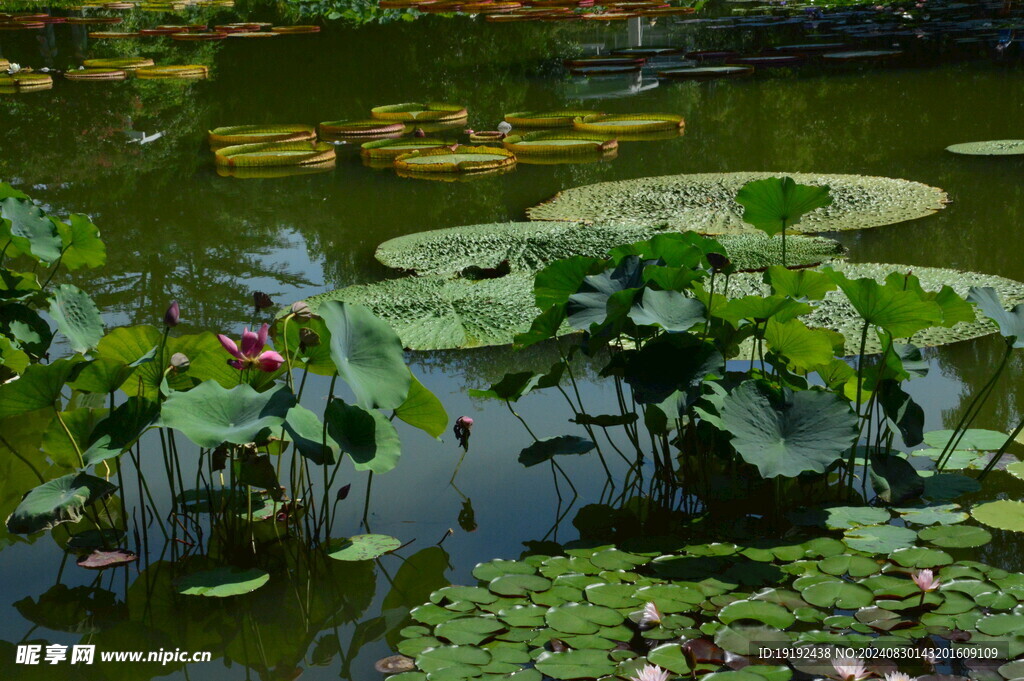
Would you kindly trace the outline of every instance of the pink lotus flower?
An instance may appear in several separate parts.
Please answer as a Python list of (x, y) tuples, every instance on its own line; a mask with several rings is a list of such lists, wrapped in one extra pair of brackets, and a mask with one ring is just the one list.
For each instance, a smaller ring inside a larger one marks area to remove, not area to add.
[(931, 569), (925, 569), (914, 573), (912, 578), (916, 585), (920, 588), (922, 592), (930, 592), (935, 590), (939, 587), (940, 579), (935, 575)]
[(255, 368), (265, 372), (274, 372), (284, 363), (284, 358), (278, 353), (272, 350), (264, 351), (268, 332), (268, 325), (264, 323), (257, 334), (245, 328), (241, 340), (241, 350), (231, 339), (219, 333), (217, 337), (226, 351), (236, 359), (227, 361), (229, 365), (240, 370)]
[(864, 660), (854, 658), (837, 658), (831, 662), (840, 681), (862, 681), (872, 676), (871, 672), (867, 670)]
[(631, 681), (667, 681), (669, 677), (669, 671), (654, 665), (646, 664), (635, 677), (631, 677)]
[(654, 602), (647, 602), (645, 605), (640, 618), (639, 625), (641, 629), (652, 628), (660, 624), (662, 617)]
[(463, 449), (468, 451), (468, 446), (472, 428), (474, 421), (470, 416), (460, 416), (457, 420), (453, 428), (453, 432)]

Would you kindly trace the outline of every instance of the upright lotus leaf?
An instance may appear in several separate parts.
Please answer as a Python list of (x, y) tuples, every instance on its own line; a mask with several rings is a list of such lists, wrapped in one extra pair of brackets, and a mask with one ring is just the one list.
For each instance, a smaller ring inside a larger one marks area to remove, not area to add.
[(906, 446), (911, 447), (918, 445), (923, 441), (923, 431), (925, 415), (923, 409), (907, 392), (903, 390), (900, 383), (894, 380), (886, 379), (874, 387), (878, 395), (878, 401), (881, 406), (890, 428), (900, 434)]
[(943, 285), (939, 291), (927, 291), (922, 287), (920, 279), (911, 272), (892, 272), (886, 278), (886, 285), (890, 284), (906, 290), (914, 291), (924, 300), (933, 301), (938, 305), (942, 313), (941, 326), (950, 327), (962, 322), (974, 322), (976, 318), (973, 308), (969, 302), (960, 296), (948, 285)]
[(705, 322), (705, 307), (698, 299), (686, 297), (674, 290), (659, 291), (645, 288), (638, 301), (635, 302), (628, 315), (637, 325), (659, 326), (667, 332), (674, 333), (687, 331), (697, 325)]
[(743, 186), (736, 196), (736, 201), (744, 207), (743, 220), (768, 234), (773, 236), (798, 223), (805, 214), (832, 204), (829, 186), (814, 186), (798, 184), (790, 177), (784, 176), (752, 181)]
[[(31, 361), (28, 354), (15, 345), (11, 340), (0, 333), (0, 366), (4, 367), (14, 374), (20, 374), (30, 365)], [(0, 371), (0, 385), (11, 376)]]
[(60, 263), (70, 270), (75, 270), (83, 267), (94, 268), (104, 265), (106, 261), (106, 248), (100, 236), (99, 230), (85, 214), (71, 214), (68, 224), (60, 222), (56, 225), (62, 241), (63, 253)]
[(833, 360), (834, 350), (828, 332), (808, 329), (804, 323), (798, 319), (791, 319), (782, 323), (773, 318), (768, 320), (765, 328), (764, 339), (771, 351), (785, 358), (789, 365), (806, 372), (817, 366), (827, 364)]
[(747, 380), (730, 392), (723, 402), (721, 410), (722, 423), (732, 436), (732, 445), (746, 462), (756, 466), (763, 477), (794, 477), (804, 472), (823, 472), (841, 457), (857, 439), (857, 420), (848, 403), (836, 394), (817, 390), (794, 392), (788, 389), (775, 392), (753, 380)]
[(771, 286), (773, 295), (787, 296), (799, 300), (822, 300), (828, 292), (836, 289), (837, 285), (829, 276), (823, 273), (808, 269), (791, 269), (781, 266), (772, 266), (764, 273), (764, 281)]
[(623, 378), (631, 387), (634, 399), (641, 404), (657, 404), (664, 401), (677, 390), (687, 393), (689, 402), (700, 396), (692, 392), (707, 376), (721, 373), (725, 367), (724, 358), (712, 343), (701, 341), (692, 336), (676, 335), (666, 335), (649, 342), (637, 351), (628, 351), (621, 353), (620, 357), (624, 364), (622, 371)]
[(472, 389), (468, 391), (469, 395), (476, 398), (495, 399), (512, 402), (516, 402), (535, 388), (540, 380), (542, 375), (527, 371), (506, 374), (501, 380), (493, 384), (487, 390)]
[(1010, 310), (1005, 309), (995, 289), (991, 287), (971, 287), (967, 300), (975, 304), (982, 312), (986, 316), (996, 324), (1001, 335), (1008, 339), (1014, 348), (1024, 347), (1024, 303), (1016, 305)]
[(368, 470), (378, 473), (388, 472), (396, 466), (401, 453), (401, 443), (397, 432), (391, 422), (377, 410), (368, 410), (356, 405), (350, 405), (339, 399), (333, 399), (325, 410), (325, 419), (329, 435), (337, 442), (341, 449), (351, 456), (357, 470)]
[[(4, 225), (3, 231), (0, 231), (0, 240), (6, 241), (4, 231), (8, 234), (16, 252), (31, 256), (45, 263), (51, 263), (57, 260), (61, 255), (63, 244), (55, 224), (44, 215), (43, 211), (29, 200), (11, 197), (0, 200), (0, 225)], [(14, 254), (8, 251), (8, 255)]]
[(53, 408), (57, 402), (65, 385), (74, 378), (83, 365), (81, 361), (73, 359), (62, 359), (46, 364), (34, 364), (28, 367), (18, 380), (8, 382), (0, 385), (0, 419), (18, 415), (44, 408)]
[(228, 390), (215, 381), (206, 381), (186, 392), (173, 391), (163, 404), (161, 415), (161, 425), (181, 431), (188, 438), (201, 447), (216, 447), (223, 443), (244, 444), (253, 442), (263, 429), (281, 427), (286, 415), (295, 402), (295, 398), (287, 386), (281, 385), (274, 389), (259, 393), (247, 384), (241, 384)]
[(92, 408), (82, 407), (59, 412), (60, 420), (53, 418), (43, 435), (42, 448), (53, 462), (62, 467), (73, 470), (80, 468), (79, 453), (86, 449), (88, 439), (98, 423), (104, 419), (109, 411), (105, 408)]
[(895, 454), (885, 455), (876, 453), (871, 458), (869, 470), (872, 484), (879, 499), (886, 504), (896, 504), (920, 497), (925, 492), (925, 481), (910, 462), (906, 459)]
[[(278, 319), (274, 327), (275, 344), (280, 348), (281, 354), (286, 356), (296, 365), (302, 364), (303, 368), (314, 374), (332, 376), (336, 370), (331, 354), (330, 332), (322, 319), (315, 317), (304, 319), (293, 317), (285, 322), (284, 318)], [(317, 343), (314, 345), (302, 344), (303, 329), (306, 334), (316, 334)]]
[(42, 289), (37, 275), (32, 272), (17, 272), (4, 267), (0, 272), (0, 301), (7, 302), (25, 300), (33, 297)]
[(62, 284), (55, 291), (50, 304), (50, 314), (60, 331), (68, 339), (71, 349), (75, 352), (84, 353), (96, 348), (103, 335), (103, 322), (99, 311), (92, 299), (87, 293), (70, 284)]
[(557, 336), (565, 321), (565, 304), (553, 304), (533, 320), (528, 331), (516, 334), (514, 338), (514, 345), (518, 348), (527, 347), (547, 340)]
[(106, 394), (116, 391), (132, 375), (136, 368), (118, 360), (103, 357), (99, 357), (86, 363), (80, 371), (74, 381), (70, 384), (73, 389), (88, 393)]
[(604, 270), (605, 259), (576, 255), (550, 264), (539, 271), (534, 278), (534, 293), (536, 306), (542, 310), (547, 310), (553, 305), (564, 306), (570, 297), (577, 292), (588, 275), (596, 275)]
[(315, 413), (299, 404), (295, 404), (288, 411), (285, 417), (284, 428), (287, 437), (294, 445), (299, 453), (309, 459), (317, 465), (332, 465), (336, 463), (339, 446), (335, 440), (325, 431), (325, 427)]
[(399, 407), (409, 394), (412, 378), (405, 364), (401, 340), (391, 327), (362, 306), (327, 300), (319, 306), (318, 313), (331, 333), (330, 345), (332, 357), (339, 373), (355, 394), (359, 404), (367, 408), (393, 409)]
[(160, 413), (160, 406), (157, 402), (138, 397), (130, 397), (99, 422), (89, 435), (87, 446), (82, 453), (83, 460), (86, 466), (94, 465), (102, 461), (118, 456), (132, 446), (145, 431), (155, 423)]
[(104, 480), (84, 473), (72, 473), (42, 484), (28, 492), (6, 522), (9, 531), (18, 534), (28, 534), (50, 529), (62, 523), (68, 522), (75, 523), (82, 519), (86, 507), (95, 502), (112, 494), (118, 488)]
[(727, 320), (738, 328), (743, 320), (763, 321), (773, 319), (779, 322), (785, 322), (812, 311), (811, 305), (778, 295), (764, 296), (751, 295), (738, 298), (730, 299), (726, 305), (715, 305), (713, 309), (713, 316)]
[(895, 337), (904, 338), (929, 327), (942, 324), (943, 320), (942, 310), (936, 302), (922, 299), (921, 295), (915, 291), (905, 289), (891, 282), (882, 285), (872, 278), (849, 279), (843, 273), (832, 270), (826, 270), (846, 296), (862, 319), (870, 325), (880, 327)]
[(194, 573), (181, 578), (176, 581), (177, 593), (188, 595), (221, 598), (241, 595), (253, 592), (266, 584), (270, 579), (269, 573), (256, 568), (245, 569), (229, 566)]
[(637, 256), (629, 256), (621, 261), (616, 267), (608, 269), (598, 274), (586, 276), (578, 290), (567, 298), (568, 323), (574, 328), (581, 330), (588, 330), (595, 324), (603, 324), (609, 317), (609, 301), (613, 295), (627, 291), (638, 289), (643, 286), (643, 263)]
[(20, 349), (35, 358), (42, 358), (48, 351), (53, 338), (53, 334), (48, 323), (30, 306), (20, 303), (10, 303), (3, 306), (3, 314), (0, 318), (0, 333), (9, 338)]
[(577, 455), (584, 454), (594, 449), (595, 445), (592, 441), (578, 436), (567, 435), (540, 439), (522, 450), (519, 456), (519, 462), (527, 468), (550, 460), (555, 456), (572, 454)]

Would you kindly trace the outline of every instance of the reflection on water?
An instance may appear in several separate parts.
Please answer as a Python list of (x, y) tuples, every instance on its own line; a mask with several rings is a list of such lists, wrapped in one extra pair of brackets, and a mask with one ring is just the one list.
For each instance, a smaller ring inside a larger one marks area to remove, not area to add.
[[(266, 290), (280, 304), (337, 286), (389, 276), (371, 257), (377, 243), (402, 234), (469, 223), (521, 219), (526, 208), (567, 187), (601, 181), (681, 172), (774, 171), (875, 174), (913, 179), (945, 188), (955, 202), (935, 217), (841, 236), (855, 260), (953, 267), (1024, 279), (1019, 250), (1024, 194), (1022, 158), (967, 158), (942, 151), (953, 142), (1018, 137), (1024, 106), (1019, 73), (986, 60), (830, 69), (815, 65), (722, 82), (659, 83), (648, 75), (579, 79), (564, 73), (562, 58), (629, 45), (625, 27), (575, 26), (565, 22), (505, 25), (428, 16), (413, 22), (330, 27), (315, 36), (206, 44), (144, 43), (141, 53), (163, 62), (211, 65), (212, 79), (202, 82), (57, 83), (52, 91), (0, 99), (0, 178), (15, 180), (59, 211), (90, 213), (108, 244), (108, 266), (77, 283), (93, 291), (112, 324), (159, 320), (169, 299), (182, 300), (185, 327), (226, 330), (245, 323), (250, 290)], [(0, 604), (0, 665), (13, 659), (12, 644), (23, 640), (102, 641), (123, 650), (210, 649), (219, 663), (190, 666), (187, 679), (289, 679), (374, 678), (373, 661), (390, 651), (403, 612), (449, 580), (465, 582), (476, 561), (518, 556), (527, 540), (576, 538), (571, 521), (581, 503), (597, 498), (604, 475), (593, 462), (565, 464), (583, 497), (574, 509), (558, 508), (549, 477), (515, 461), (526, 438), (513, 418), (497, 407), (464, 395), (512, 370), (544, 370), (556, 358), (550, 347), (519, 354), (499, 348), (419, 355), (417, 371), (452, 414), (476, 418), (472, 448), (449, 485), (461, 451), (450, 437), (442, 444), (410, 432), (402, 466), (374, 482), (369, 524), (413, 544), (376, 564), (344, 565), (282, 546), (273, 581), (252, 598), (213, 604), (170, 596), (170, 567), (156, 557), (142, 571), (94, 576), (72, 565), (60, 570), (61, 551), (48, 538), (4, 547), (0, 567), (8, 600)], [(452, 101), (469, 106), (469, 127), (492, 130), (507, 111), (591, 107), (614, 113), (671, 111), (687, 118), (685, 136), (622, 143), (615, 158), (584, 164), (521, 165), (513, 172), (476, 178), (473, 182), (420, 182), (362, 165), (356, 144), (340, 145), (336, 167), (324, 173), (274, 178), (221, 177), (212, 165), (204, 135), (215, 126), (251, 123), (307, 123), (365, 116), (374, 105), (415, 100)], [(955, 420), (998, 360), (1002, 342), (984, 339), (927, 352), (934, 371), (909, 387), (935, 428)], [(27, 65), (66, 68), (85, 58), (134, 54), (133, 41), (90, 42), (83, 27), (51, 26), (39, 34), (0, 36), (0, 55)], [(643, 41), (700, 50), (731, 45), (748, 50), (766, 40), (791, 41), (801, 36), (795, 25), (768, 37), (752, 30), (725, 32), (660, 18)], [(74, 676), (69, 667), (0, 669), (0, 679), (144, 679), (168, 670), (121, 665)], [(1024, 414), (1017, 364), (1004, 378), (978, 425), (1003, 429)], [(546, 397), (524, 399), (519, 410), (545, 437), (573, 431)], [(1024, 568), (1023, 548), (1004, 533), (979, 558), (1017, 571)], [(350, 472), (354, 486), (346, 521), (356, 533), (367, 479)], [(583, 380), (596, 412), (615, 399), (606, 386)], [(164, 135), (145, 144), (131, 143), (130, 131)], [(309, 391), (322, 396), (327, 386), (313, 381)]]

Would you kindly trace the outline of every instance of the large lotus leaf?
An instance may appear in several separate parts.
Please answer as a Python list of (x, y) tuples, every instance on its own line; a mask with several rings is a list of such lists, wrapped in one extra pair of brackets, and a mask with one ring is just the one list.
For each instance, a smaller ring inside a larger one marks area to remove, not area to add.
[[(574, 256), (605, 258), (614, 247), (650, 239), (666, 229), (661, 226), (536, 222), (510, 222), (462, 226), (414, 233), (391, 239), (378, 246), (375, 257), (385, 265), (422, 274), (456, 274), (469, 267), (496, 268), (506, 261), (513, 271), (535, 271), (550, 263)], [(778, 243), (759, 235), (728, 235), (719, 240), (738, 269), (757, 269), (781, 262)], [(787, 257), (791, 264), (811, 264), (833, 259), (843, 254), (842, 246), (833, 240), (803, 237), (791, 239), (787, 244)]]
[(58, 223), (57, 228), (63, 244), (63, 254), (60, 262), (71, 271), (84, 267), (93, 268), (103, 266), (106, 261), (106, 249), (97, 228), (85, 214), (71, 214), (68, 223)]
[[(642, 404), (660, 404), (677, 391), (689, 392), (693, 386), (700, 385), (707, 376), (724, 372), (725, 364), (723, 357), (711, 343), (696, 341), (693, 336), (666, 335), (650, 342), (637, 351), (628, 351), (620, 356), (624, 359), (623, 378), (631, 387), (635, 400)], [(687, 395), (687, 399), (696, 399), (696, 396)]]
[[(675, 175), (592, 184), (563, 191), (551, 199), (528, 210), (529, 217), (534, 220), (577, 221), (613, 221), (643, 224), (668, 224), (673, 228), (709, 234), (723, 234), (753, 231), (753, 227), (743, 222), (740, 205), (734, 200), (739, 190), (749, 182), (779, 176), (780, 172), (734, 173)], [(852, 175), (826, 175), (785, 173), (797, 183), (831, 188), (832, 204), (805, 215), (797, 231), (814, 233), (874, 227), (926, 216), (945, 207), (948, 198), (942, 190), (922, 184), (899, 179)]]
[(391, 327), (362, 305), (327, 300), (319, 306), (318, 313), (330, 331), (331, 355), (339, 373), (355, 394), (359, 404), (367, 408), (394, 409), (401, 405), (409, 393), (412, 378), (404, 362), (401, 340)]
[(827, 364), (833, 359), (834, 351), (829, 333), (824, 331), (808, 329), (804, 323), (797, 318), (782, 322), (773, 318), (768, 320), (765, 328), (764, 339), (770, 349), (782, 357), (795, 368), (807, 371), (817, 366)]
[(24, 498), (6, 522), (8, 530), (13, 533), (28, 534), (49, 529), (65, 522), (77, 522), (83, 517), (84, 509), (92, 503), (113, 493), (117, 488), (104, 480), (84, 473), (72, 473), (42, 484), (28, 492)]
[(999, 500), (978, 505), (972, 509), (971, 514), (978, 521), (990, 527), (1016, 532), (1024, 532), (1024, 502), (1009, 500)]
[(87, 363), (79, 372), (75, 380), (71, 383), (71, 387), (79, 391), (102, 394), (114, 392), (132, 375), (136, 368), (120, 361), (103, 357), (99, 357)]
[(566, 309), (569, 324), (576, 329), (583, 330), (590, 329), (592, 325), (604, 323), (609, 317), (609, 303), (615, 295), (640, 288), (644, 285), (643, 276), (644, 263), (635, 255), (623, 259), (619, 264), (600, 273), (586, 276), (578, 290), (568, 298)]
[[(55, 221), (48, 219), (40, 208), (27, 199), (9, 197), (0, 200), (0, 225), (6, 226), (5, 220), (10, 221), (8, 231), (11, 241), (17, 252), (32, 256), (45, 263), (52, 263), (60, 257), (63, 245)], [(6, 236), (0, 232), (0, 237)]]
[(186, 392), (172, 392), (163, 405), (160, 419), (161, 425), (181, 431), (188, 438), (201, 447), (216, 447), (225, 442), (237, 444), (252, 443), (263, 429), (281, 427), (288, 411), (295, 403), (294, 395), (283, 385), (263, 393), (257, 393), (250, 385), (242, 384), (230, 389), (225, 388), (215, 381), (207, 381)]
[(438, 440), (447, 428), (449, 417), (441, 401), (413, 375), (412, 381), (408, 395), (401, 405), (395, 409), (395, 415), (404, 422), (423, 431)]
[(1024, 140), (1016, 139), (1005, 139), (953, 144), (945, 148), (948, 151), (956, 154), (989, 156), (1012, 155), (1024, 154)]
[(71, 349), (75, 352), (84, 353), (96, 348), (103, 335), (103, 322), (99, 311), (92, 299), (87, 293), (70, 284), (62, 284), (55, 291), (50, 304), (50, 315), (60, 331), (68, 339)]
[(401, 443), (397, 432), (392, 424), (385, 416), (375, 409), (367, 410), (357, 405), (350, 405), (339, 399), (330, 401), (325, 411), (325, 417), (328, 433), (341, 448), (352, 457), (357, 470), (368, 470), (378, 473), (388, 472), (396, 466), (401, 453)]
[[(926, 292), (937, 292), (947, 285), (959, 296), (966, 296), (971, 287), (991, 286), (997, 290), (1006, 306), (1024, 302), (1024, 284), (1001, 277), (946, 269), (914, 266), (913, 272)], [(842, 333), (846, 339), (846, 354), (855, 355), (859, 351), (861, 332), (864, 321), (841, 290), (827, 292), (822, 302), (816, 304), (814, 310), (801, 318), (808, 327), (830, 329)], [(941, 345), (986, 335), (996, 331), (995, 324), (986, 320), (959, 323), (949, 328), (940, 326), (944, 314), (940, 305), (934, 301), (924, 301), (934, 307), (929, 315), (940, 318), (934, 325), (914, 334), (913, 341), (916, 346), (923, 347)], [(851, 279), (869, 277), (882, 286), (891, 273), (908, 269), (905, 265), (835, 262), (828, 267), (837, 272), (841, 272)], [(771, 290), (758, 273), (736, 273), (729, 278), (729, 298), (751, 295), (769, 295)], [(866, 354), (881, 352), (881, 341), (869, 332), (866, 345)]]
[(52, 408), (58, 400), (66, 383), (72, 380), (84, 365), (81, 361), (67, 359), (61, 359), (48, 364), (33, 364), (26, 369), (19, 379), (0, 385), (0, 419), (18, 415), (44, 408)]
[(997, 325), (1000, 334), (1007, 338), (1014, 348), (1024, 347), (1024, 304), (1015, 304), (1011, 310), (1005, 309), (1003, 304), (1000, 300), (999, 292), (993, 287), (972, 287), (967, 297), (968, 301), (974, 303), (988, 319), (992, 320)]
[(674, 290), (659, 291), (646, 288), (629, 312), (629, 317), (638, 325), (658, 326), (669, 332), (684, 332), (705, 321), (705, 307), (698, 299), (686, 297)]
[(782, 396), (775, 396), (757, 382), (751, 380), (743, 383), (726, 396), (721, 409), (722, 424), (732, 436), (732, 445), (744, 460), (757, 467), (763, 477), (793, 477), (808, 471), (820, 473), (843, 456), (857, 438), (857, 419), (846, 401), (832, 393), (814, 390), (794, 392), (784, 388)]
[(80, 468), (79, 453), (86, 448), (86, 443), (97, 424), (104, 419), (108, 412), (107, 408), (93, 408), (83, 407), (59, 412), (61, 419), (53, 418), (43, 435), (42, 448), (54, 463), (69, 469)]
[(150, 426), (154, 424), (160, 413), (160, 405), (156, 402), (137, 397), (131, 397), (111, 412), (92, 429), (82, 455), (85, 466), (93, 465), (107, 459), (116, 457), (133, 445)]
[(552, 459), (555, 455), (584, 454), (592, 450), (596, 446), (592, 441), (578, 436), (566, 435), (540, 439), (522, 450), (519, 456), (519, 462), (526, 467), (530, 467)]
[(781, 266), (772, 266), (765, 272), (764, 279), (771, 287), (772, 293), (778, 295), (791, 297), (798, 300), (822, 300), (828, 292), (837, 289), (837, 284), (826, 274), (807, 269), (792, 269)]
[(928, 327), (940, 325), (943, 321), (942, 311), (938, 304), (924, 299), (916, 292), (905, 288), (887, 280), (885, 284), (880, 284), (875, 279), (868, 277), (850, 279), (844, 274), (838, 272), (833, 275), (837, 284), (862, 319), (869, 324), (879, 327), (896, 337), (908, 337)]
[(299, 404), (295, 404), (288, 411), (285, 417), (284, 430), (289, 440), (291, 440), (299, 453), (309, 459), (317, 465), (334, 465), (337, 461), (336, 455), (339, 449), (337, 442), (325, 431), (325, 427), (315, 413)]
[(395, 330), (406, 348), (417, 350), (432, 350), (510, 344), (516, 334), (527, 331), (537, 313), (533, 305), (533, 280), (529, 274), (512, 274), (500, 278), (477, 281), (439, 277), (409, 277), (365, 285), (352, 286), (307, 299), (314, 312), (323, 301), (334, 300), (365, 305)]
[(335, 560), (350, 561), (372, 560), (397, 549), (401, 546), (401, 542), (397, 539), (388, 535), (374, 534), (357, 535), (332, 544), (328, 555)]
[(7, 337), (20, 349), (38, 359), (46, 355), (53, 337), (49, 324), (31, 307), (25, 304), (17, 303), (4, 304), (3, 310), (4, 314), (0, 318), (0, 333)]
[(813, 211), (831, 204), (828, 186), (814, 186), (798, 184), (790, 177), (773, 177), (752, 181), (743, 186), (736, 196), (736, 201), (744, 207), (743, 220), (772, 236), (798, 223), (804, 215)]
[(244, 569), (236, 567), (222, 567), (190, 574), (177, 580), (176, 585), (179, 594), (221, 598), (241, 595), (249, 593), (262, 587), (270, 580), (268, 572), (255, 568)]
[(563, 652), (544, 652), (536, 660), (536, 669), (546, 676), (558, 680), (581, 679), (596, 679), (611, 673), (614, 668), (614, 664), (605, 650), (571, 650)]
[[(15, 374), (20, 374), (30, 365), (31, 361), (28, 354), (15, 345), (11, 340), (0, 333), (0, 366), (4, 367)], [(5, 381), (10, 376), (0, 372), (0, 381)]]

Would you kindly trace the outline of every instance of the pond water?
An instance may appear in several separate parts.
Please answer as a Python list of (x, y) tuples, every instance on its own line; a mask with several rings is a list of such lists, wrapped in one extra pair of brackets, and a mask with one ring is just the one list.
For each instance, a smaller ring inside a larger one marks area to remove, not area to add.
[[(946, 189), (954, 202), (938, 214), (908, 223), (838, 235), (856, 261), (960, 268), (1023, 280), (1024, 157), (972, 158), (948, 154), (943, 147), (958, 142), (1019, 137), (1024, 114), (1024, 71), (985, 59), (913, 49), (908, 60), (889, 66), (769, 70), (749, 79), (677, 84), (627, 76), (586, 80), (567, 76), (560, 59), (627, 44), (626, 28), (544, 23), (499, 25), (466, 18), (426, 18), (354, 27), (328, 22), (319, 35), (193, 45), (164, 43), (137, 51), (167, 63), (203, 63), (211, 66), (211, 79), (186, 85), (134, 80), (123, 83), (57, 83), (53, 90), (0, 99), (0, 177), (46, 202), (56, 213), (85, 212), (100, 226), (109, 252), (106, 268), (79, 277), (78, 284), (92, 292), (111, 325), (158, 322), (169, 300), (181, 301), (184, 329), (238, 332), (247, 321), (251, 290), (266, 290), (281, 304), (323, 291), (389, 276), (373, 258), (375, 245), (391, 237), (440, 227), (523, 219), (525, 209), (566, 188), (601, 181), (686, 172), (751, 171), (854, 173), (912, 179)], [(559, 507), (546, 469), (522, 469), (515, 456), (528, 441), (525, 432), (501, 406), (470, 399), (465, 393), (520, 367), (546, 367), (553, 359), (542, 351), (518, 354), (502, 349), (411, 355), (412, 366), (452, 414), (476, 418), (471, 449), (450, 485), (461, 451), (450, 436), (441, 444), (406, 428), (404, 461), (393, 473), (376, 478), (368, 505), (368, 527), (413, 543), (397, 557), (337, 569), (300, 592), (281, 587), (253, 605), (199, 606), (180, 614), (161, 601), (151, 605), (157, 617), (174, 620), (178, 638), (122, 625), (109, 639), (122, 649), (155, 650), (166, 642), (217, 651), (214, 662), (171, 672), (172, 679), (292, 679), (358, 679), (378, 678), (372, 663), (392, 650), (380, 635), (394, 624), (378, 619), (383, 611), (420, 602), (445, 580), (466, 583), (473, 564), (496, 557), (515, 558), (526, 541), (575, 539), (574, 510), (598, 497), (604, 477), (595, 462), (566, 464), (582, 495), (575, 508)], [(354, 146), (339, 146), (337, 168), (321, 174), (271, 179), (242, 179), (217, 175), (206, 142), (206, 131), (225, 124), (308, 123), (364, 116), (378, 104), (433, 100), (466, 104), (473, 129), (492, 129), (509, 110), (591, 107), (613, 113), (670, 112), (685, 116), (685, 135), (671, 140), (621, 143), (614, 160), (578, 165), (531, 165), (469, 182), (423, 181), (364, 166)], [(101, 586), (136, 610), (141, 597), (118, 578), (92, 579), (71, 565), (59, 571), (61, 551), (48, 536), (31, 543), (9, 539), (0, 556), (1, 679), (61, 678), (73, 672), (5, 666), (12, 644), (31, 638), (75, 644), (84, 634), (33, 626), (13, 604), (63, 584)], [(926, 411), (928, 429), (956, 421), (963, 400), (987, 380), (1002, 343), (988, 338), (926, 352), (933, 371), (910, 388)], [(25, 65), (68, 68), (84, 58), (137, 53), (134, 41), (91, 41), (64, 25), (43, 32), (0, 35), (0, 56)], [(645, 41), (705, 49), (743, 43), (798, 41), (799, 33), (722, 32), (675, 24), (666, 17), (648, 29)], [(1020, 366), (1013, 366), (978, 425), (1007, 429), (1021, 414)], [(538, 433), (568, 433), (562, 408), (539, 396), (526, 399), (520, 410)], [(1024, 569), (1024, 546), (1001, 534), (978, 558), (1011, 569)], [(168, 674), (168, 669), (126, 665), (67, 678), (140, 680)], [(363, 516), (366, 475), (358, 474), (339, 521), (355, 533)], [(214, 20), (279, 20), (275, 8), (240, 5)], [(126, 129), (162, 135), (146, 145), (128, 144)], [(595, 404), (612, 403), (607, 386), (586, 382)], [(321, 399), (328, 386), (317, 382), (312, 389)]]

